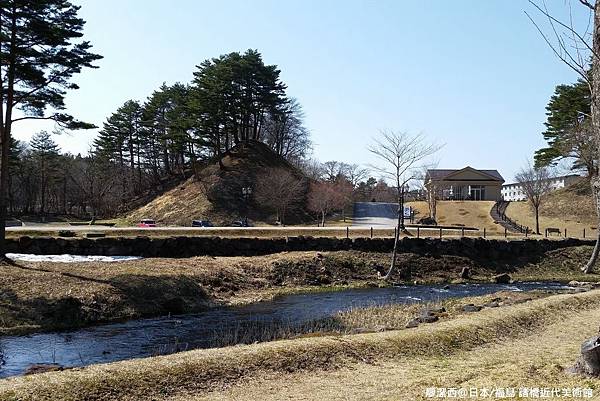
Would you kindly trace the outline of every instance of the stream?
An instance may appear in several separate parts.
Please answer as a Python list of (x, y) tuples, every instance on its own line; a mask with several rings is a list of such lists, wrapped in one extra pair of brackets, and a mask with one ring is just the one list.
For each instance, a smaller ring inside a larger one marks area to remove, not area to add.
[(453, 297), (479, 296), (500, 291), (519, 291), (542, 290), (559, 291), (573, 289), (563, 284), (550, 282), (530, 282), (503, 285), (499, 284), (461, 284), (445, 286), (437, 285), (403, 286), (387, 288), (351, 289), (340, 291), (310, 293), (284, 296), (268, 301), (237, 307), (223, 307), (196, 314), (134, 320), (128, 322), (102, 325), (71, 331), (0, 337), (0, 378), (23, 374), (31, 364), (58, 364), (64, 367), (72, 367), (166, 354), (190, 349), (214, 347), (216, 340), (226, 332), (251, 324), (276, 324), (295, 325), (333, 315), (338, 312), (361, 307), (391, 304), (436, 301)]

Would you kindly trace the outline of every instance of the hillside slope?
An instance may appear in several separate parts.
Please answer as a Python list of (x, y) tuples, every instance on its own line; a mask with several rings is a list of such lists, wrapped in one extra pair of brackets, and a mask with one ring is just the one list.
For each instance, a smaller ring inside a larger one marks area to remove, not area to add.
[[(490, 210), (494, 205), (494, 201), (438, 201), (437, 208), (437, 222), (441, 225), (459, 225), (478, 228), (482, 231), (485, 227), (488, 233), (501, 232), (501, 227), (495, 224), (490, 214)], [(407, 205), (411, 206), (417, 211), (416, 216), (416, 220), (429, 215), (428, 203), (424, 201), (408, 202)]]
[[(589, 183), (585, 178), (568, 187), (558, 190), (547, 195), (543, 200), (540, 212), (540, 231), (543, 232), (547, 227), (559, 228), (562, 232), (566, 227), (568, 235), (577, 236), (582, 236), (584, 228), (586, 231), (586, 235), (594, 235), (597, 227), (595, 207)], [(508, 207), (506, 212), (507, 216), (516, 221), (520, 224), (531, 227), (535, 227), (535, 217), (532, 209), (528, 202), (511, 202)]]
[(241, 194), (241, 187), (254, 185), (257, 175), (265, 169), (280, 169), (288, 171), (299, 178), (304, 178), (301, 172), (280, 156), (276, 154), (267, 146), (260, 142), (250, 141), (238, 144), (223, 155), (220, 161), (210, 165), (180, 185), (157, 197), (145, 205), (137, 208), (126, 215), (126, 220), (131, 224), (145, 218), (152, 218), (162, 225), (180, 225), (189, 226), (192, 219), (208, 219), (219, 225), (226, 225), (248, 213), (249, 218), (255, 222), (272, 221), (271, 213), (263, 207), (252, 203), (246, 204)]

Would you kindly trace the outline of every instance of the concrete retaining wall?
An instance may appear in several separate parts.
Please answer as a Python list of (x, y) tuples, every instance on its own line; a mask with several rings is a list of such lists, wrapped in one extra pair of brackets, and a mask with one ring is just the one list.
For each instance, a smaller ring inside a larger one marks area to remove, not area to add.
[[(186, 257), (207, 255), (216, 256), (252, 256), (287, 251), (329, 251), (352, 250), (372, 252), (391, 252), (393, 245), (393, 239), (373, 238), (342, 239), (325, 237), (321, 238), (305, 237), (300, 236), (284, 238), (233, 238), (211, 237), (179, 237), (159, 238), (137, 237), (112, 237), (93, 239), (71, 238), (24, 237), (7, 240), (8, 252), (36, 254), (60, 254), (159, 257)], [(465, 237), (453, 239), (403, 238), (398, 245), (401, 252), (435, 256), (440, 255), (449, 255), (464, 256), (476, 260), (511, 260), (521, 257), (528, 257), (551, 250), (582, 245), (593, 245), (595, 241), (576, 239), (552, 240), (492, 240)]]

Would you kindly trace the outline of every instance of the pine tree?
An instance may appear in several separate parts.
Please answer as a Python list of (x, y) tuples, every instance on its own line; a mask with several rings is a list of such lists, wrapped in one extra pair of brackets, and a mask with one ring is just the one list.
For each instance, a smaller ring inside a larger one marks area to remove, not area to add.
[(248, 50), (242, 55), (236, 52), (205, 61), (198, 66), (191, 89), (193, 101), (191, 111), (194, 115), (196, 131), (209, 140), (215, 156), (219, 157), (222, 151), (226, 151), (234, 144), (250, 140), (261, 140), (261, 131), (268, 115), (280, 112), (287, 101), (285, 97), (286, 86), (279, 79), (280, 72), (275, 65), (265, 65), (259, 52), (255, 50)]
[(128, 100), (107, 119), (94, 142), (94, 152), (97, 157), (104, 161), (107, 166), (111, 163), (117, 166), (121, 179), (121, 195), (122, 199), (132, 191), (137, 194), (141, 187), (142, 172), (141, 157), (142, 152), (141, 148), (143, 140), (142, 117), (142, 109), (138, 101)]
[(40, 205), (39, 211), (42, 216), (47, 212), (48, 187), (57, 179), (58, 169), (59, 147), (51, 138), (51, 134), (45, 131), (40, 131), (33, 136), (30, 142), (30, 146), (32, 151), (32, 156), (36, 166), (37, 171), (39, 175), (39, 183)]
[(537, 167), (550, 166), (563, 159), (568, 158), (575, 160), (573, 169), (585, 169), (590, 177), (595, 173), (596, 167), (595, 152), (590, 121), (591, 103), (590, 90), (587, 82), (580, 79), (576, 83), (568, 85), (558, 85), (546, 108), (547, 121), (545, 123), (546, 131), (542, 133), (549, 146), (538, 150), (535, 154), (535, 162)]
[[(5, 255), (5, 225), (8, 197), (9, 158), (12, 124), (25, 119), (43, 119), (55, 121), (58, 125), (71, 129), (93, 128), (94, 126), (77, 120), (65, 112), (64, 96), (67, 90), (78, 88), (76, 84), (70, 82), (71, 77), (80, 72), (85, 67), (93, 68), (92, 63), (102, 57), (90, 52), (91, 45), (86, 41), (81, 41), (84, 21), (77, 17), (78, 7), (65, 0), (0, 0), (0, 147), (0, 257)], [(17, 108), (25, 114), (17, 117), (13, 112)]]

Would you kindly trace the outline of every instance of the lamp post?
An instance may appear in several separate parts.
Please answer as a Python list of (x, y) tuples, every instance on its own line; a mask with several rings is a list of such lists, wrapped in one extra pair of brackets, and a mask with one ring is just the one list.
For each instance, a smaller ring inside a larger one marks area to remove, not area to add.
[(242, 187), (242, 195), (244, 199), (245, 205), (245, 212), (246, 210), (245, 217), (245, 225), (247, 228), (248, 224), (248, 203), (252, 193), (252, 188), (250, 187)]

